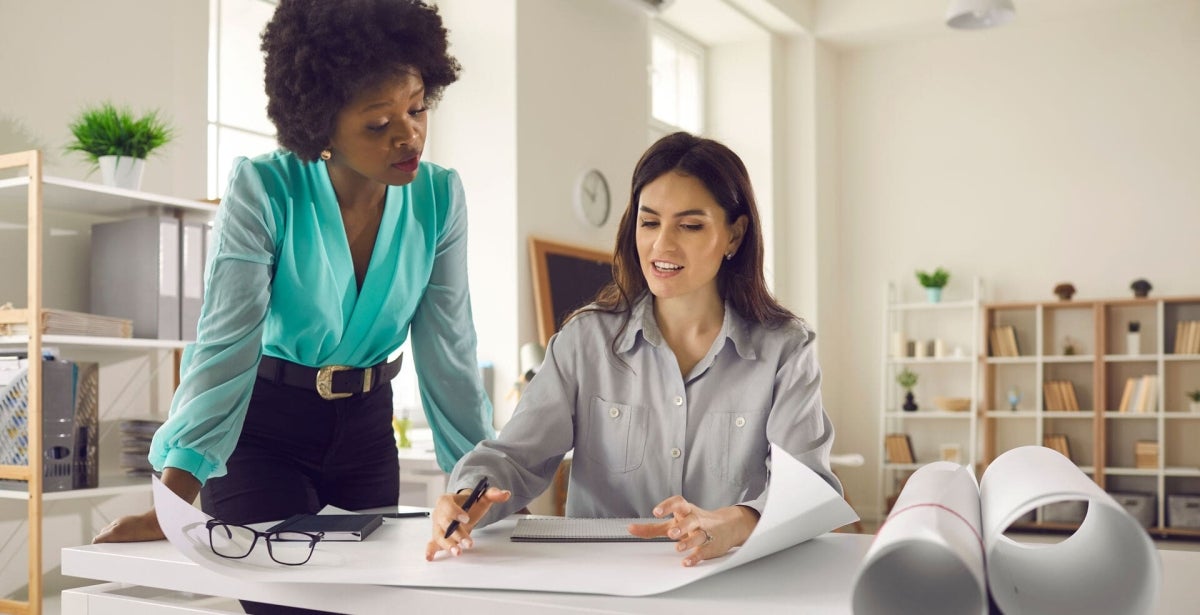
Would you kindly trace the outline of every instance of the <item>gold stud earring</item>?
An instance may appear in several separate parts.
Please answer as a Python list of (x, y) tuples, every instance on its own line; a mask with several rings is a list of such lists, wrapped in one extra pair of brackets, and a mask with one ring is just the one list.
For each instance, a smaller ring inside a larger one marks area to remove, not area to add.
[(320, 154), (320, 158), (325, 161), (330, 160), (332, 156), (332, 152), (328, 149), (323, 149)]

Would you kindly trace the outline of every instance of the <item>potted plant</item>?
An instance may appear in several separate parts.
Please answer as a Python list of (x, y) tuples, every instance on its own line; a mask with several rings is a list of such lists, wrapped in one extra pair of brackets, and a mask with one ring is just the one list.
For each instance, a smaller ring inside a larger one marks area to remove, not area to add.
[(151, 153), (171, 140), (174, 136), (173, 129), (153, 110), (137, 117), (129, 109), (106, 102), (97, 106), (84, 108), (68, 126), (75, 139), (65, 147), (68, 152), (81, 152), (94, 166), (101, 168), (103, 184), (137, 190), (140, 186), (145, 158)]
[(938, 267), (931, 274), (920, 270), (916, 271), (916, 275), (920, 283), (926, 290), (928, 301), (931, 303), (936, 303), (940, 301), (943, 287), (948, 283), (949, 278), (949, 274), (945, 269)]
[(1186, 393), (1187, 397), (1190, 399), (1189, 410), (1194, 413), (1200, 413), (1200, 389), (1196, 390), (1193, 390)]
[(905, 367), (896, 377), (897, 383), (906, 390), (905, 401), (903, 405), (903, 410), (910, 412), (918, 410), (918, 406), (915, 402), (912, 390), (918, 380), (918, 375)]

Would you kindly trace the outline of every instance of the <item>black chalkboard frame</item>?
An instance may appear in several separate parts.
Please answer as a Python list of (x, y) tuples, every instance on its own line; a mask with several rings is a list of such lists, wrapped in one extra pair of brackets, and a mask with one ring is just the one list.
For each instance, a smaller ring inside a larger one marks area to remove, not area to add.
[(556, 332), (563, 318), (575, 309), (591, 302), (601, 287), (611, 281), (612, 253), (604, 252), (530, 236), (529, 244), (536, 317), (540, 342), (543, 346), (547, 345), (551, 336)]

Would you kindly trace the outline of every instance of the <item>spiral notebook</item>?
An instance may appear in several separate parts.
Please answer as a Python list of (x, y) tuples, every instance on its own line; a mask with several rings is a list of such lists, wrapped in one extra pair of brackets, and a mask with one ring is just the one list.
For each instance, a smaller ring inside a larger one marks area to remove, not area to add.
[(664, 523), (664, 520), (655, 518), (570, 518), (548, 517), (528, 517), (519, 519), (510, 538), (514, 542), (669, 542), (673, 540), (667, 537), (644, 539), (631, 535), (627, 528), (630, 523)]

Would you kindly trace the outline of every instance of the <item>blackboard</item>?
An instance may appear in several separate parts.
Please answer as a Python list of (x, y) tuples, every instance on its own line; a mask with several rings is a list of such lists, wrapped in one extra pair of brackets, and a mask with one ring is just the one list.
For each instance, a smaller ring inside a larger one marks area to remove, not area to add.
[(535, 238), (530, 238), (530, 253), (534, 295), (540, 342), (544, 346), (573, 311), (592, 302), (598, 291), (612, 281), (611, 268), (612, 255), (608, 253)]

